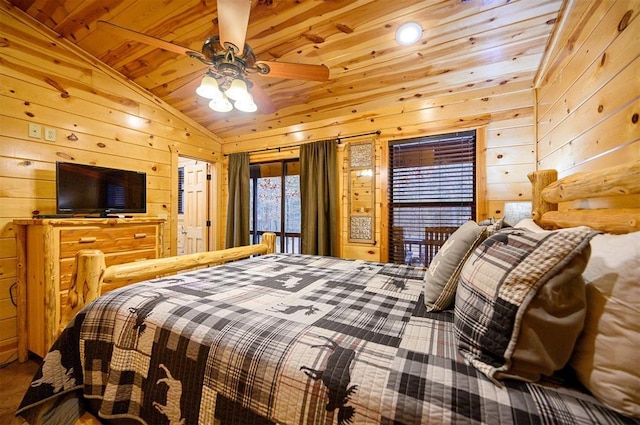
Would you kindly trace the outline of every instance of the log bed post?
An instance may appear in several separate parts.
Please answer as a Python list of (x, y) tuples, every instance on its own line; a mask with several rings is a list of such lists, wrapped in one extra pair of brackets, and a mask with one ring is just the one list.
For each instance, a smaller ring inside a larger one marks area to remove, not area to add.
[(544, 200), (542, 196), (542, 191), (550, 184), (556, 181), (558, 177), (558, 174), (556, 170), (537, 170), (539, 171), (530, 172), (527, 176), (532, 184), (532, 211), (531, 218), (540, 226), (544, 213), (551, 211), (556, 211), (559, 206), (555, 203), (551, 203)]
[(267, 232), (262, 235), (262, 237), (261, 244), (266, 246), (267, 250), (266, 253), (270, 254), (271, 253), (275, 253), (276, 251), (276, 237), (275, 233)]
[(80, 309), (90, 301), (96, 298), (100, 295), (100, 291), (101, 279), (106, 268), (104, 255), (102, 251), (94, 249), (81, 250), (76, 253), (74, 270), (68, 295), (68, 303), (62, 310), (58, 335), (63, 330), (66, 325)]
[(58, 329), (59, 335), (75, 314), (91, 301), (103, 293), (127, 284), (170, 274), (189, 269), (214, 265), (236, 260), (258, 254), (266, 254), (275, 253), (276, 243), (276, 235), (272, 233), (264, 233), (260, 244), (231, 248), (220, 250), (140, 261), (106, 267), (103, 253), (99, 250), (80, 250), (76, 255), (76, 261), (68, 296), (69, 301), (62, 312)]

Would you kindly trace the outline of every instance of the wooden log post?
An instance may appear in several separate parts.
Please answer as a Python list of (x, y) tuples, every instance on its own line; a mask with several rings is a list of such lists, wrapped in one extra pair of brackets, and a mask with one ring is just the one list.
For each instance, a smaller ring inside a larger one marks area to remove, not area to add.
[(78, 311), (83, 308), (86, 304), (100, 295), (100, 290), (102, 282), (102, 277), (106, 268), (104, 256), (101, 250), (90, 249), (77, 251), (75, 258), (75, 266), (68, 295), (68, 303), (62, 311), (58, 330), (58, 334), (60, 334)]
[(26, 251), (27, 231), (25, 226), (21, 225), (17, 225), (16, 230), (17, 273), (17, 305), (16, 309), (17, 327), (17, 354), (19, 362), (23, 363), (28, 360), (28, 346), (27, 323), (27, 290)]
[(539, 170), (529, 173), (527, 176), (532, 184), (532, 218), (538, 225), (542, 225), (542, 218), (543, 214), (549, 211), (557, 211), (559, 205), (545, 201), (542, 196), (542, 191), (550, 184), (556, 181), (558, 175), (556, 170)]
[[(36, 350), (42, 349), (46, 351), (58, 337), (59, 326), (61, 319), (61, 300), (60, 287), (56, 282), (56, 267), (58, 260), (54, 254), (53, 250), (45, 249), (42, 258), (42, 263), (44, 267), (43, 280), (44, 299), (43, 310), (35, 309), (29, 309), (28, 315), (38, 311), (34, 314), (43, 314), (44, 347), (40, 348), (38, 346), (40, 342), (34, 343)], [(53, 246), (55, 242), (54, 230), (52, 226), (43, 226), (42, 231), (42, 242), (44, 246)]]
[(276, 251), (276, 236), (274, 233), (268, 232), (269, 233), (264, 233), (262, 236), (261, 244), (266, 246), (266, 250), (265, 254), (269, 254), (277, 252)]

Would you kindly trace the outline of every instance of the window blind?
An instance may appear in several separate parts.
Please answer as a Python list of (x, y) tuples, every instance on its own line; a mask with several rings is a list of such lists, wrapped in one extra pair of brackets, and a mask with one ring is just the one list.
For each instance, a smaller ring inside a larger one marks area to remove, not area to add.
[(184, 212), (184, 167), (179, 167), (178, 170), (178, 214), (183, 214)]
[(455, 133), (395, 141), (389, 144), (389, 220), (390, 262), (428, 266), (431, 260), (448, 235), (467, 220), (475, 218), (476, 202), (476, 165), (475, 161), (476, 147), (475, 131)]

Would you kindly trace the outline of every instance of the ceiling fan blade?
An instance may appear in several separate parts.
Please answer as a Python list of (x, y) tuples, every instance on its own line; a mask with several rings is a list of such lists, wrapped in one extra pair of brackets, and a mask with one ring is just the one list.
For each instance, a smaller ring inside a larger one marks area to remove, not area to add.
[(329, 68), (324, 65), (315, 65), (266, 61), (257, 61), (255, 65), (268, 65), (269, 71), (263, 74), (262, 71), (260, 74), (270, 77), (290, 79), (297, 79), (313, 81), (327, 81), (329, 78)]
[(217, 0), (218, 19), (219, 29), (219, 35), (222, 46), (226, 46), (225, 43), (229, 43), (236, 47), (236, 54), (240, 55), (243, 53), (251, 8), (251, 0)]
[(120, 26), (106, 21), (97, 21), (97, 28), (102, 29), (121, 36), (121, 37), (146, 44), (150, 46), (155, 47), (172, 52), (185, 55), (191, 57), (197, 56), (202, 58), (202, 54), (182, 46), (175, 44), (126, 28)]
[(253, 83), (253, 85), (250, 90), (254, 100), (254, 102), (257, 106), (259, 111), (264, 114), (270, 114), (276, 112), (276, 106), (264, 90), (257, 84)]

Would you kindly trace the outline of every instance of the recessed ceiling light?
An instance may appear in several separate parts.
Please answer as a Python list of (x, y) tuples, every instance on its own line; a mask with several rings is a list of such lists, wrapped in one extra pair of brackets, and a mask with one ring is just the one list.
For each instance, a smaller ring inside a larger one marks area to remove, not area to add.
[(408, 46), (414, 44), (421, 38), (423, 30), (419, 23), (413, 22), (408, 22), (401, 25), (397, 30), (395, 36), (397, 43), (404, 46)]

